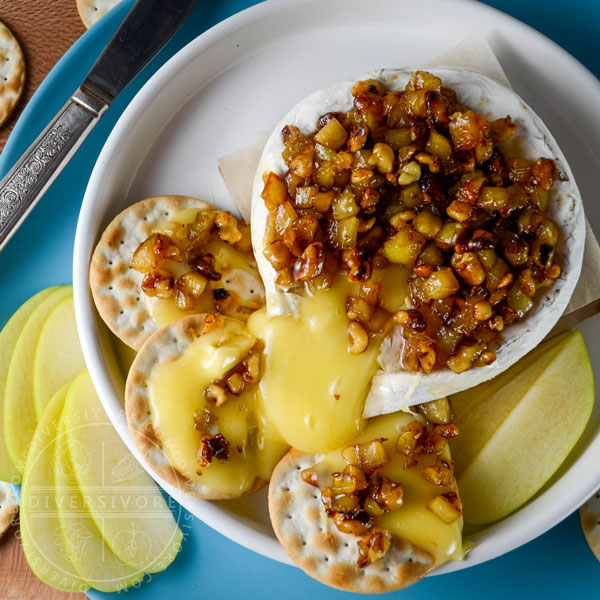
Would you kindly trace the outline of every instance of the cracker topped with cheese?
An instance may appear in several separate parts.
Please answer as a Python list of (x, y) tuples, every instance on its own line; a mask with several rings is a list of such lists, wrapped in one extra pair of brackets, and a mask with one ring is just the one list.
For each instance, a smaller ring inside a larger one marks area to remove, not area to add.
[(264, 408), (259, 388), (261, 373), (261, 345), (241, 320), (210, 313), (189, 316), (167, 325), (152, 335), (140, 350), (130, 369), (126, 384), (125, 401), (126, 416), (135, 442), (143, 457), (156, 473), (185, 492), (204, 499), (220, 499), (237, 498), (251, 493), (266, 485), (274, 467), (288, 447), (282, 440)]
[(446, 442), (456, 431), (452, 424), (440, 425), (426, 424), (406, 412), (374, 418), (364, 431), (347, 446), (322, 455), (313, 455), (291, 450), (275, 468), (269, 489), (269, 507), (272, 523), (278, 538), (294, 562), (310, 575), (328, 585), (352, 592), (379, 593), (400, 589), (417, 581), (433, 568), (448, 561), (462, 559), (462, 509), (453, 474), (453, 467)]
[(198, 199), (182, 196), (157, 196), (134, 204), (115, 217), (103, 234), (93, 254), (90, 267), (90, 286), (97, 309), (106, 324), (126, 344), (137, 350), (151, 334), (163, 326), (190, 314), (215, 311), (243, 319), (264, 304), (264, 290), (252, 253), (249, 228), (243, 221)]

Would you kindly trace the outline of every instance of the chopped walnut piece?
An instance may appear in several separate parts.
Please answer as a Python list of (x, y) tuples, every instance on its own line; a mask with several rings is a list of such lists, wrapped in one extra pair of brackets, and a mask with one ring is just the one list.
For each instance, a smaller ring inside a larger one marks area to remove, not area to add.
[(215, 218), (215, 224), (219, 237), (224, 241), (230, 244), (234, 244), (242, 240), (242, 233), (239, 228), (239, 222), (235, 217), (225, 212), (218, 212)]
[(348, 272), (347, 276), (349, 281), (357, 283), (362, 283), (368, 281), (371, 276), (371, 263), (365, 250), (357, 247), (342, 251), (342, 261)]
[(227, 462), (230, 454), (230, 445), (228, 440), (220, 433), (216, 435), (203, 435), (201, 438), (200, 448), (198, 452), (198, 462), (201, 467), (206, 467), (211, 464), (213, 457), (222, 462)]
[(222, 406), (226, 402), (228, 398), (226, 390), (220, 386), (216, 384), (212, 384), (207, 387), (205, 392), (205, 396), (207, 400), (213, 402), (216, 407)]
[(417, 310), (410, 309), (408, 310), (400, 310), (395, 313), (394, 318), (396, 322), (417, 332), (423, 332), (426, 328), (426, 324), (421, 312)]
[(333, 520), (337, 528), (340, 532), (355, 535), (363, 535), (367, 533), (369, 529), (369, 525), (355, 518), (350, 514), (341, 512), (333, 513)]
[(245, 386), (245, 382), (242, 375), (236, 372), (230, 375), (227, 379), (227, 386), (231, 393), (235, 395), (239, 395), (243, 391)]
[(388, 531), (379, 527), (374, 527), (369, 534), (359, 540), (357, 543), (359, 554), (357, 564), (360, 569), (384, 557), (390, 546), (390, 535)]
[(236, 311), (240, 305), (240, 298), (234, 291), (230, 291), (224, 288), (217, 288), (213, 290), (213, 301), (216, 310), (222, 313), (231, 313)]
[(250, 354), (247, 359), (243, 360), (243, 377), (244, 381), (250, 383), (255, 382), (259, 379), (260, 373), (260, 358), (259, 354)]
[(301, 257), (295, 262), (293, 269), (293, 276), (295, 281), (304, 282), (311, 280), (321, 274), (325, 261), (325, 254), (323, 244), (317, 242), (309, 245), (304, 251)]
[(413, 467), (417, 462), (417, 458), (421, 455), (430, 455), (428, 454), (440, 455), (444, 450), (447, 444), (446, 436), (442, 434), (448, 434), (448, 437), (454, 437), (450, 434), (458, 431), (453, 424), (441, 425), (424, 424), (417, 420), (412, 420), (406, 426), (396, 442), (396, 450), (407, 458), (404, 467), (407, 470)]
[(453, 462), (439, 457), (436, 457), (435, 464), (427, 466), (422, 469), (422, 474), (423, 478), (433, 485), (447, 487), (453, 484), (454, 478), (454, 471)]
[(280, 271), (286, 267), (291, 267), (294, 263), (294, 257), (282, 241), (276, 241), (264, 246), (263, 254), (271, 264), (276, 271)]
[(224, 320), (222, 316), (215, 313), (208, 313), (203, 317), (201, 327), (201, 333), (204, 335), (209, 333), (223, 326)]
[(348, 326), (348, 335), (350, 343), (349, 351), (354, 354), (359, 354), (365, 351), (368, 345), (368, 335), (364, 328), (356, 321), (351, 321)]
[(217, 281), (221, 279), (221, 274), (215, 270), (215, 258), (211, 253), (206, 253), (206, 254), (199, 256), (195, 259), (193, 264), (195, 269), (201, 274), (208, 279), (213, 281)]

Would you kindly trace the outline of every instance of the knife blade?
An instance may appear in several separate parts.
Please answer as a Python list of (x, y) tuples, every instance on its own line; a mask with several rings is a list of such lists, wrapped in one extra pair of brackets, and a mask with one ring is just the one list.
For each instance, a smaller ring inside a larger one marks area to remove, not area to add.
[(0, 251), (74, 154), (113, 101), (172, 37), (179, 28), (198, 0), (137, 0), (95, 63), (85, 79), (57, 114), (0, 182)]

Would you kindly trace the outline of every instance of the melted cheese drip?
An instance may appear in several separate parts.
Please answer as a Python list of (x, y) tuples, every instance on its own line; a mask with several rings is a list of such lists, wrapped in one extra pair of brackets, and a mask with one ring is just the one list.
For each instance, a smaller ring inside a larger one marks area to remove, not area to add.
[[(377, 369), (377, 359), (382, 336), (372, 338), (366, 351), (360, 354), (352, 354), (349, 349), (346, 303), (348, 295), (357, 294), (357, 286), (350, 284), (345, 277), (339, 277), (331, 289), (305, 295), (299, 299), (297, 315), (268, 318), (264, 309), (252, 314), (247, 325), (254, 335), (265, 343), (266, 367), (260, 385), (266, 409), (282, 436), (293, 448), (310, 453), (321, 453), (337, 448), (353, 439), (364, 426), (362, 411), (371, 380)], [(406, 271), (401, 268), (381, 271), (373, 279), (386, 277), (384, 305), (404, 301), (408, 292), (406, 282)]]
[[(196, 309), (188, 311), (181, 310), (176, 306), (174, 298), (164, 299), (142, 295), (146, 307), (158, 328), (173, 322), (187, 315), (214, 311), (213, 290), (223, 288), (236, 293), (243, 299), (243, 305), (251, 311), (260, 308), (264, 303), (264, 290), (258, 274), (254, 260), (251, 256), (222, 240), (214, 231), (205, 249), (205, 253), (211, 253), (215, 258), (215, 270), (223, 275), (219, 281), (209, 281), (206, 290), (201, 296)], [(199, 211), (198, 209), (190, 208), (175, 214), (171, 220), (154, 228), (153, 233), (168, 233), (173, 224), (189, 224), (194, 222)], [(176, 279), (188, 271), (189, 267), (186, 263), (168, 260), (161, 265), (171, 272)], [(248, 314), (236, 311), (230, 315), (245, 320)]]
[[(395, 449), (395, 443), (406, 424), (415, 418), (412, 414), (400, 412), (376, 418), (370, 421), (367, 428), (353, 440), (351, 444), (366, 443), (379, 438), (388, 438), (383, 444), (391, 460), (380, 472), (392, 481), (403, 485), (403, 506), (376, 518), (377, 524), (388, 530), (392, 534), (405, 539), (431, 553), (437, 566), (451, 560), (461, 560), (465, 557), (462, 542), (462, 517), (451, 524), (446, 524), (426, 508), (427, 503), (435, 497), (443, 493), (456, 490), (452, 488), (435, 486), (427, 482), (421, 475), (422, 468), (435, 463), (435, 457), (430, 455), (421, 458), (416, 466), (404, 471), (402, 458)], [(323, 460), (314, 468), (318, 474), (320, 489), (332, 485), (332, 472), (342, 472), (346, 465), (342, 455), (342, 448), (324, 456)], [(447, 446), (443, 456), (449, 460), (450, 454)], [(328, 519), (330, 528), (336, 526)]]
[[(170, 463), (189, 479), (199, 482), (220, 493), (240, 495), (250, 490), (256, 478), (268, 480), (275, 465), (288, 448), (281, 439), (264, 409), (258, 385), (247, 385), (238, 398), (231, 395), (224, 405), (217, 407), (205, 400), (204, 393), (209, 384), (219, 380), (245, 357), (256, 341), (241, 321), (227, 318), (225, 326), (195, 339), (178, 359), (157, 365), (152, 371), (148, 383), (148, 391), (157, 434), (162, 443)], [(230, 458), (226, 463), (214, 458), (209, 466), (200, 469), (197, 459), (201, 434), (194, 427), (194, 411), (201, 413), (206, 407), (219, 418), (214, 427), (230, 442)]]

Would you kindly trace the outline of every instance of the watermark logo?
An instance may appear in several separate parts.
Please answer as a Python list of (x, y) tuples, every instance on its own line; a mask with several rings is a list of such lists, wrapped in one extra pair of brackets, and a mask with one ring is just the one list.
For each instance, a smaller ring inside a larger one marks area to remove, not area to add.
[(28, 459), (28, 482), (22, 487), (21, 506), (21, 534), (28, 559), (33, 569), (44, 581), (72, 589), (84, 589), (87, 585), (117, 591), (151, 577), (147, 573), (161, 571), (170, 564), (179, 550), (182, 537), (190, 527), (179, 504), (162, 492), (116, 434), (102, 411), (95, 415), (70, 415), (60, 423), (52, 423), (46, 432), (47, 444)]

